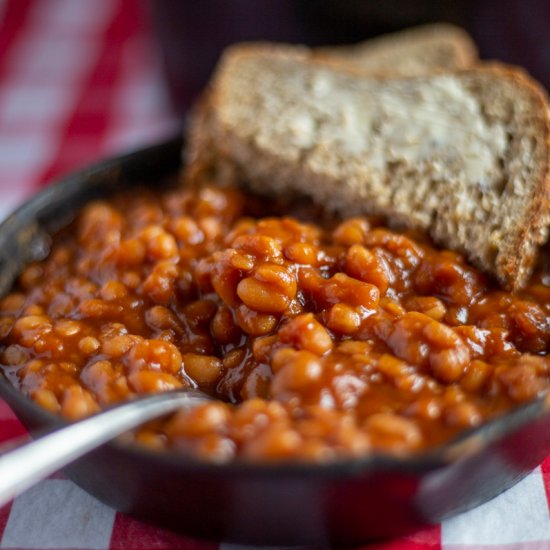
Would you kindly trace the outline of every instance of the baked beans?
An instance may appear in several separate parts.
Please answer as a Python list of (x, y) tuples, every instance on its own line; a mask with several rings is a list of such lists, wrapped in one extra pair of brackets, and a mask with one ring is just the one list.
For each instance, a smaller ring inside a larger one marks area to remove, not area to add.
[(196, 386), (220, 399), (145, 425), (133, 435), (136, 441), (155, 449), (171, 448), (212, 461), (297, 459), (321, 462), (374, 453), (405, 454), (433, 447), (546, 391), (550, 375), (549, 348), (550, 279), (542, 273), (535, 275), (527, 289), (515, 295), (503, 291), (454, 252), (436, 249), (425, 237), (389, 230), (376, 219), (329, 220), (311, 207), (266, 201), (233, 189), (173, 189), (155, 195), (142, 191), (87, 205), (72, 226), (55, 237), (49, 258), (25, 268), (12, 292), (0, 301), (0, 364), (11, 382), (43, 407), (74, 421), (110, 405), (142, 394)]

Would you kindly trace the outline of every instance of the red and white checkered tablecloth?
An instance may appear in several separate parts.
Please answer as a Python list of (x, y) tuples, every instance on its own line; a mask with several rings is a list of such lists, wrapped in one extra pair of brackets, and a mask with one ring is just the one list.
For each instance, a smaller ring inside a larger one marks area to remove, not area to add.
[[(179, 125), (169, 108), (146, 14), (138, 0), (0, 0), (0, 218), (43, 185), (55, 178), (99, 158), (154, 141), (172, 133)], [(207, 550), (211, 548), (239, 548), (231, 545), (201, 542), (146, 525), (108, 508), (58, 474), (34, 487), (0, 510), (0, 549), (168, 549)], [(550, 549), (550, 519), (548, 499), (550, 488), (550, 458), (544, 464), (513, 488), (485, 505), (430, 529), (372, 547), (387, 550)], [(0, 400), (0, 442), (24, 434), (25, 430), (8, 407)]]

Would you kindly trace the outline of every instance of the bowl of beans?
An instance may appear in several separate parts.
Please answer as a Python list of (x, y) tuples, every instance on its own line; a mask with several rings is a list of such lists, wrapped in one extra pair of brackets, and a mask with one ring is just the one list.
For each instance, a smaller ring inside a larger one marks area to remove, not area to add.
[(509, 294), (455, 252), (438, 248), (424, 235), (391, 227), (391, 219), (337, 217), (302, 197), (267, 197), (250, 194), (241, 183), (219, 188), (208, 181), (189, 187), (179, 177), (181, 140), (177, 139), (90, 168), (44, 190), (0, 225), (0, 390), (27, 427), (47, 429), (79, 420), (125, 400), (184, 387), (198, 388), (216, 399), (147, 424), (67, 467), (67, 475), (91, 494), (119, 510), (190, 535), (257, 544), (353, 543), (394, 535), (440, 520), (488, 500), (526, 475), (550, 452), (550, 417), (547, 413), (550, 279), (542, 265), (522, 292)]

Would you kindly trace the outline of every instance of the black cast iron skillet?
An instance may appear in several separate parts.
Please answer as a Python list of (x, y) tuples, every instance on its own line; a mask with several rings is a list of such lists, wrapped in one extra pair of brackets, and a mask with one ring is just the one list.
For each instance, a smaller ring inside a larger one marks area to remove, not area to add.
[[(166, 453), (162, 454), (116, 442), (108, 444), (67, 468), (66, 474), (85, 490), (112, 507), (153, 523), (187, 534), (211, 539), (256, 544), (349, 544), (401, 534), (421, 526), (436, 522), (484, 502), (516, 483), (550, 453), (550, 400), (541, 398), (430, 452), (409, 458), (374, 456), (324, 465), (294, 463), (252, 464), (239, 461), (222, 465), (207, 464), (198, 460)], [(43, 257), (48, 251), (51, 233), (70, 222), (82, 205), (94, 198), (107, 196), (115, 191), (143, 184), (154, 188), (180, 167), (181, 140), (174, 140), (100, 164), (71, 176), (34, 197), (0, 225), (0, 297), (8, 292), (16, 276), (28, 262)], [(51, 429), (63, 425), (63, 421), (44, 411), (16, 390), (0, 374), (0, 392), (29, 429)]]

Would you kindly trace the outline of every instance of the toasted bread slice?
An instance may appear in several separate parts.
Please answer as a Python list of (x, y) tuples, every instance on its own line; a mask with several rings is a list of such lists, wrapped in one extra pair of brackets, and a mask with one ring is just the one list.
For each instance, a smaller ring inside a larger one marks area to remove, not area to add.
[(470, 67), (479, 61), (477, 49), (473, 40), (463, 29), (447, 23), (437, 23), (420, 26), (375, 38), (355, 45), (334, 47), (319, 48), (314, 51), (315, 56), (321, 59), (328, 59), (352, 64), (369, 73), (391, 76), (399, 75), (406, 76), (420, 75), (444, 69), (453, 70)]
[(547, 98), (541, 87), (522, 71), (497, 65), (420, 77), (392, 79), (374, 78), (331, 64), (313, 61), (307, 50), (247, 45), (231, 48), (221, 60), (203, 104), (191, 124), (187, 153), (190, 179), (208, 168), (215, 179), (244, 179), (254, 190), (277, 193), (292, 191), (308, 194), (327, 207), (348, 215), (360, 213), (384, 215), (392, 222), (429, 231), (436, 243), (465, 253), (475, 265), (493, 274), (506, 288), (517, 288), (526, 282), (534, 263), (537, 247), (546, 240), (550, 218), (549, 186), (550, 124)]

